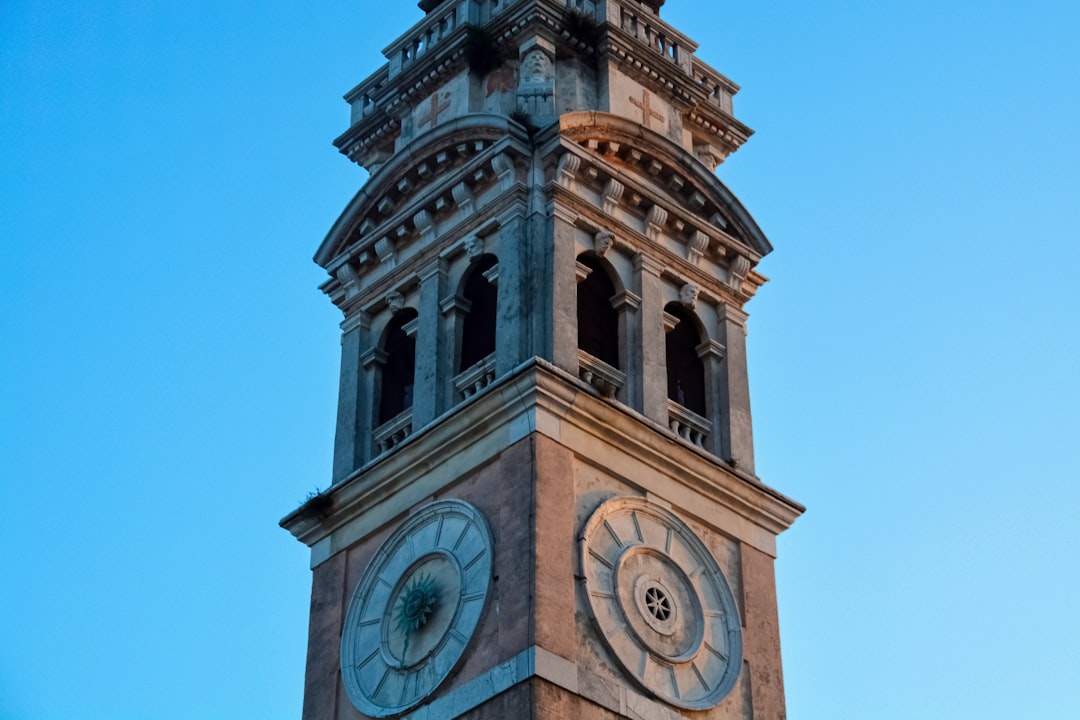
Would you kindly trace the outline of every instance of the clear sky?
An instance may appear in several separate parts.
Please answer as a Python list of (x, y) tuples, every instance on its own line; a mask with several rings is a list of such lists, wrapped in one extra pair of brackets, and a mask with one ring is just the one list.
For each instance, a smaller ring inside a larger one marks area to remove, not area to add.
[[(329, 144), (349, 122), (341, 95), (380, 65), (380, 50), (422, 16), (413, 2), (6, 1), (0, 4), (0, 627), (0, 720), (296, 720), (300, 717), (310, 583), (306, 549), (276, 524), (329, 478), (338, 367), (338, 312), (316, 288), (324, 276), (310, 256), (366, 175)], [(702, 44), (698, 55), (742, 85), (735, 111), (758, 135), (718, 170), (777, 248), (758, 268), (773, 279), (751, 303), (750, 363), (759, 475), (810, 509), (780, 541), (777, 569), (789, 716), (794, 720), (988, 720), (1080, 717), (1080, 441), (1080, 168), (1080, 6), (1070, 0), (815, 2), (669, 0), (663, 16)]]

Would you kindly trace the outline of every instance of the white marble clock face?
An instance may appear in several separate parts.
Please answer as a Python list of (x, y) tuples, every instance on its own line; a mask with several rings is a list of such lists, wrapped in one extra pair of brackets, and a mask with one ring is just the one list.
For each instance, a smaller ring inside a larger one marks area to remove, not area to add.
[(348, 608), (341, 642), (341, 669), (344, 685), (354, 706), (368, 716), (383, 717), (400, 714), (417, 705), (444, 681), (461, 657), (482, 615), (492, 575), (492, 537), (483, 515), (474, 507), (460, 500), (440, 500), (426, 506), (407, 519), (379, 549), (358, 584)]
[(581, 541), (581, 559), (589, 608), (601, 636), (626, 673), (642, 688), (671, 705), (696, 710), (714, 707), (733, 689), (742, 665), (741, 623), (735, 600), (716, 561), (698, 537), (672, 511), (640, 498), (621, 497), (608, 500), (588, 519)]

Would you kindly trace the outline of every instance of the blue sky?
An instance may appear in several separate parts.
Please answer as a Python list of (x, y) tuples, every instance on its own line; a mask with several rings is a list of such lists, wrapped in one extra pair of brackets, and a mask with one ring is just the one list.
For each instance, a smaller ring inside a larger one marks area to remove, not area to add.
[[(310, 256), (365, 175), (329, 145), (349, 121), (341, 95), (381, 64), (380, 50), (422, 15), (412, 3), (294, 3), (8, 2), (0, 6), (0, 493), (5, 511), (0, 533), (0, 720), (293, 719), (300, 717), (309, 586), (306, 551), (276, 521), (329, 479), (338, 364), (338, 313), (316, 289), (324, 276)], [(789, 716), (799, 720), (933, 720), (1074, 717), (1080, 712), (1080, 525), (1076, 453), (1080, 416), (1078, 267), (1080, 263), (1080, 7), (1070, 2), (717, 2), (670, 0), (663, 17), (701, 42), (700, 56), (742, 85), (735, 112), (758, 133), (718, 173), (757, 218), (777, 250), (758, 268), (773, 279), (751, 304), (750, 363), (759, 476), (810, 509), (781, 540), (777, 569)]]

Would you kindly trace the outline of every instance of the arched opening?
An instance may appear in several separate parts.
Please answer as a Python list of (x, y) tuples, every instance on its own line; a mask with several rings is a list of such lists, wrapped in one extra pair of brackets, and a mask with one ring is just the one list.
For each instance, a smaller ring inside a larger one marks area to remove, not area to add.
[(607, 270), (597, 257), (589, 254), (584, 254), (578, 257), (578, 262), (589, 269), (589, 273), (577, 286), (577, 306), (578, 348), (616, 369), (620, 368), (619, 355), (618, 313), (612, 305), (612, 300), (617, 290)]
[(496, 346), (496, 320), (498, 293), (497, 286), (488, 280), (484, 274), (497, 264), (497, 259), (494, 255), (486, 254), (474, 261), (468, 271), (462, 294), (469, 307), (463, 321), (458, 372), (465, 371), (494, 353)]
[(698, 354), (697, 348), (701, 345), (702, 340), (696, 319), (681, 303), (670, 303), (664, 310), (678, 321), (666, 337), (666, 358), (669, 399), (702, 417), (706, 417), (706, 389), (704, 364)]
[(382, 348), (386, 355), (381, 374), (381, 387), (378, 424), (387, 422), (411, 407), (413, 403), (416, 346), (415, 339), (406, 332), (404, 326), (418, 317), (417, 311), (411, 308), (405, 308), (395, 314), (386, 329)]

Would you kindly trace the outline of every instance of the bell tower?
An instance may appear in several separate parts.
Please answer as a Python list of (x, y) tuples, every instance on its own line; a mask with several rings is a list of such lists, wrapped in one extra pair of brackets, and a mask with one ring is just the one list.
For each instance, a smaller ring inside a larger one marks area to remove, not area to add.
[(303, 717), (307, 720), (367, 718), (708, 718), (712, 720), (777, 720), (786, 718), (774, 579), (775, 540), (804, 510), (755, 475), (746, 351), (747, 303), (767, 280), (754, 269), (772, 247), (754, 220), (714, 171), (752, 132), (732, 115), (737, 85), (695, 57), (696, 43), (660, 18), (663, 0), (423, 0), (424, 19), (383, 50), (388, 63), (348, 93), (352, 123), (334, 145), (371, 175), (334, 224), (314, 258), (330, 275), (321, 288), (343, 313), (340, 387), (332, 485), (282, 520), (282, 526), (311, 548), (313, 579)]

